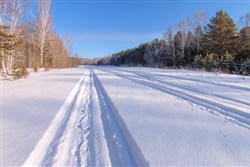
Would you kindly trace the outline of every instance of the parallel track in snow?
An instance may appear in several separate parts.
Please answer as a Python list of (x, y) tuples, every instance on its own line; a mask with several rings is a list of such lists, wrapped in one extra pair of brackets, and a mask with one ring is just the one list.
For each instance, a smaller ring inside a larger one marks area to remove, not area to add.
[[(226, 101), (226, 102), (234, 104), (241, 108), (242, 104), (245, 108), (250, 107), (250, 102), (248, 102), (240, 100), (226, 96), (215, 93), (210, 92), (193, 88), (191, 86), (191, 88), (184, 85), (177, 85), (179, 84), (163, 81), (161, 80), (162, 78), (155, 77), (155, 76), (140, 72), (133, 72), (133, 74), (134, 74), (141, 77), (146, 78), (152, 81), (156, 81), (160, 83), (167, 84), (171, 86), (177, 87), (183, 89), (197, 93), (202, 94), (200, 95), (212, 97), (218, 100), (223, 102)], [(207, 84), (205, 82), (205, 81), (201, 83)], [(213, 84), (214, 86), (216, 85), (218, 86), (217, 84)], [(224, 87), (223, 86), (223, 85), (219, 85), (220, 86)], [(233, 87), (228, 87), (231, 88), (235, 88)], [(169, 77), (168, 75), (165, 77)], [(181, 78), (183, 77), (179, 77), (177, 78)], [(189, 80), (187, 81), (191, 81), (193, 80)], [(247, 90), (242, 89), (245, 91)], [(174, 75), (173, 78), (175, 78)], [(238, 86), (237, 89), (239, 89)], [(249, 113), (250, 113), (250, 112), (248, 109)], [(181, 79), (184, 80), (186, 79)], [(226, 85), (225, 87), (227, 87)]]
[(216, 82), (207, 81), (196, 79), (187, 78), (176, 76), (175, 76), (164, 74), (147, 73), (140, 71), (116, 70), (116, 71), (120, 72), (124, 72), (136, 75), (140, 77), (146, 78), (151, 80), (152, 81), (157, 81), (157, 82), (170, 85), (184, 89), (192, 91), (205, 95), (209, 95), (214, 97), (219, 98), (222, 100), (229, 100), (229, 101), (238, 103), (241, 107), (241, 105), (250, 106), (250, 102), (246, 101), (239, 100), (235, 98), (233, 98), (216, 93), (208, 92), (193, 88), (191, 88), (178, 84), (180, 85), (178, 85), (174, 83), (163, 81), (167, 79), (165, 78), (170, 78), (183, 81), (189, 81), (192, 83), (201, 83), (201, 84), (214, 86), (218, 88), (222, 87), (223, 88), (236, 89), (240, 91), (243, 91), (250, 92), (250, 87), (248, 90), (248, 88), (232, 85)]
[(126, 127), (117, 110), (103, 87), (96, 74), (94, 74), (94, 78), (95, 86), (97, 93), (99, 103), (102, 113), (103, 127), (105, 132), (105, 136), (109, 150), (110, 159), (112, 166), (149, 166), (147, 161), (144, 158), (139, 148)]
[(45, 133), (23, 165), (24, 166), (139, 166), (148, 166), (148, 163), (146, 162), (136, 144), (126, 128), (115, 107), (105, 91), (100, 81), (92, 69), (86, 69), (85, 73), (73, 90), (49, 127)]
[(89, 78), (90, 72), (85, 72), (85, 73), (70, 94), (52, 122), (45, 133), (23, 165), (24, 166), (64, 166), (67, 164), (71, 166), (78, 166), (83, 163), (87, 163), (87, 156), (84, 157), (80, 156), (83, 152), (87, 152), (88, 147), (85, 147), (88, 145), (89, 131), (88, 133), (89, 125), (89, 116), (90, 94), (90, 90), (88, 86), (90, 81)]
[(191, 78), (182, 77), (178, 76), (169, 75), (165, 74), (164, 75), (162, 74), (152, 73), (150, 74), (155, 75), (161, 77), (166, 77), (176, 79), (190, 81), (206, 84), (217, 86), (225, 87), (229, 88), (238, 89), (236, 90), (250, 91), (250, 88), (246, 87), (239, 86), (230, 84), (222, 83), (213, 81), (203, 80)]
[(114, 70), (110, 71), (103, 69), (99, 69), (117, 76), (137, 83), (143, 85), (147, 87), (173, 96), (183, 101), (185, 101), (191, 104), (199, 107), (212, 113), (223, 117), (227, 120), (249, 129), (250, 129), (250, 107), (249, 103), (243, 102), (239, 100), (235, 100), (230, 98), (224, 98), (215, 94), (211, 94), (182, 86), (162, 81), (158, 78), (151, 75), (139, 73), (138, 72)]

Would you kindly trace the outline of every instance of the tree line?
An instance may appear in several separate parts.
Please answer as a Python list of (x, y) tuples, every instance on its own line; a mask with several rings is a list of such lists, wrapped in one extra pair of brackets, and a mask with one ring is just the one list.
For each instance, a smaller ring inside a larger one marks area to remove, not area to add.
[(220, 10), (207, 22), (207, 12), (203, 11), (198, 11), (194, 13), (192, 18), (182, 19), (179, 22), (176, 29), (171, 26), (169, 26), (163, 36), (163, 39), (156, 39), (151, 42), (142, 44), (135, 48), (124, 50), (101, 59), (97, 63), (97, 65), (131, 66), (163, 67), (167, 67), (178, 68), (182, 67), (193, 68), (203, 68), (209, 71), (213, 71), (218, 70), (223, 72), (247, 75), (250, 75), (250, 13), (247, 13), (239, 19), (237, 26), (227, 12)]
[(1, 73), (2, 77), (12, 77), (16, 79), (28, 76), (27, 68), (32, 68), (36, 73), (40, 67), (48, 70), (52, 68), (64, 68), (77, 66), (81, 58), (72, 56), (69, 50), (70, 40), (68, 36), (60, 37), (57, 33), (53, 31), (53, 25), (51, 13), (51, 0), (37, 0), (37, 18), (33, 18), (33, 20), (29, 22), (27, 20), (27, 13), (29, 9), (28, 0), (0, 0), (0, 49)]

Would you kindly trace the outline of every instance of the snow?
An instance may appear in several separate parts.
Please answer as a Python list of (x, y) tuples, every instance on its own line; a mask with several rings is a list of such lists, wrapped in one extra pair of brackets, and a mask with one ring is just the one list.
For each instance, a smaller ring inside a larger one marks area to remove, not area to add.
[[(120, 114), (138, 145), (141, 149), (142, 153), (151, 166), (172, 166), (176, 165), (181, 166), (189, 165), (194, 166), (216, 166), (221, 165), (225, 166), (234, 165), (248, 165), (250, 161), (249, 122), (249, 116), (247, 117), (248, 121), (248, 127), (244, 128), (234, 123), (233, 119), (224, 115), (217, 115), (219, 113), (211, 114), (211, 111), (203, 107), (196, 107), (201, 104), (196, 104), (191, 101), (183, 101), (180, 97), (172, 96), (161, 91), (155, 87), (148, 87), (151, 85), (139, 85), (130, 80), (134, 75), (129, 72), (123, 72), (128, 69), (119, 70), (116, 74), (122, 76), (123, 78), (114, 76), (114, 70), (106, 70), (100, 69), (97, 74), (113, 102), (118, 109)], [(146, 71), (141, 69), (131, 70), (141, 72)], [(250, 110), (249, 106), (246, 106), (245, 110), (248, 111)], [(241, 100), (248, 97), (241, 97)], [(141, 77), (139, 81), (143, 79)], [(129, 78), (125, 80), (124, 78)]]
[(4, 166), (19, 166), (23, 163), (35, 146), (51, 122), (73, 88), (85, 71), (84, 69), (72, 69), (70, 70), (66, 69), (64, 70), (56, 70), (48, 72), (42, 72), (35, 74), (31, 74), (30, 78), (13, 81), (1, 81), (2, 91), (2, 129), (3, 147), (1, 148), (3, 153), (2, 157)]
[(33, 74), (29, 78), (15, 81), (2, 81), (3, 113), (2, 117), (3, 123), (2, 131), (3, 143), (3, 166), (49, 166), (53, 165), (58, 166), (197, 166), (246, 166), (250, 164), (250, 77), (198, 71), (145, 68), (86, 67), (73, 69), (55, 70)]

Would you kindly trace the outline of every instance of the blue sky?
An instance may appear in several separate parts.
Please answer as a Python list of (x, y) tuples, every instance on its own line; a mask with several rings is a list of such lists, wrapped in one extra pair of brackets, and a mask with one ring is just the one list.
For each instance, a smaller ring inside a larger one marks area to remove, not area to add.
[(213, 1), (209, 0), (203, 1), (191, 0), (185, 1), (175, 0), (149, 0), (145, 1), (141, 0), (114, 0), (110, 1), (100, 0), (52, 0), (52, 11), (54, 27), (54, 30), (62, 36), (68, 34), (71, 38), (71, 49), (72, 53), (77, 53), (83, 57), (102, 57), (129, 48), (135, 47), (142, 43), (151, 41), (156, 38), (162, 38), (164, 33), (169, 25), (175, 27), (180, 19), (191, 17), (194, 12), (198, 10), (204, 10), (208, 12), (210, 18), (215, 15), (216, 11), (222, 9), (228, 12), (231, 17), (237, 22), (239, 17), (250, 11), (250, 1), (243, 0), (241, 1)]

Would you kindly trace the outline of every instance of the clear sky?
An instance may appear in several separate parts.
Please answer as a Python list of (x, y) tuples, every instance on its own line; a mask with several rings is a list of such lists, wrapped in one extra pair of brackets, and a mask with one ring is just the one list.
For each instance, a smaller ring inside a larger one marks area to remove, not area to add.
[(197, 10), (203, 10), (208, 12), (210, 18), (215, 15), (216, 11), (222, 9), (227, 12), (233, 18), (236, 23), (239, 19), (239, 17), (250, 11), (250, 0), (233, 0), (227, 1), (223, 0), (219, 1), (208, 0), (204, 1), (192, 0), (133, 0), (52, 0), (52, 13), (54, 26), (54, 30), (62, 36), (67, 34), (67, 35), (71, 36), (71, 49), (72, 53), (77, 53), (82, 57), (102, 57), (129, 48), (137, 47), (140, 43), (149, 42), (156, 38), (162, 38), (164, 33), (169, 25), (176, 26), (179, 20), (189, 17), (191, 18), (193, 13)]

